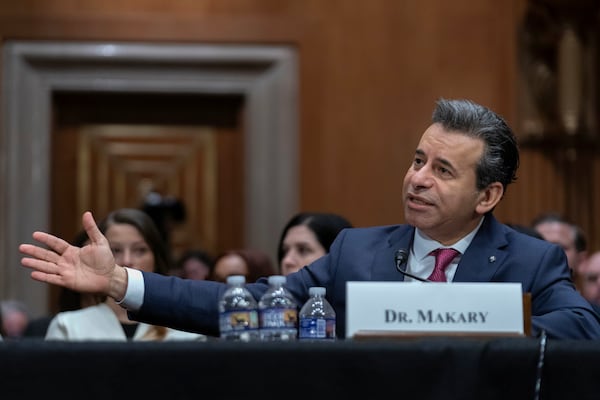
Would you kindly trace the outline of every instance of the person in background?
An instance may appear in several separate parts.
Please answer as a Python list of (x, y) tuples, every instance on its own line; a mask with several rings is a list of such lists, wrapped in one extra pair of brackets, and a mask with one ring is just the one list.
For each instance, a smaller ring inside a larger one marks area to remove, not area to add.
[(210, 279), (215, 264), (214, 257), (204, 250), (198, 249), (191, 249), (184, 252), (178, 259), (175, 264), (175, 268), (169, 274), (174, 275), (187, 279), (200, 280), (205, 280)]
[[(520, 282), (523, 293), (531, 293), (531, 335), (553, 339), (600, 339), (600, 318), (573, 285), (564, 251), (558, 245), (517, 232), (498, 221), (492, 212), (504, 196), (509, 185), (515, 181), (520, 158), (515, 135), (500, 115), (473, 101), (438, 99), (430, 123), (422, 135), (404, 178), (402, 195), (405, 224), (342, 229), (326, 255), (287, 277), (286, 287), (301, 304), (308, 299), (310, 286), (325, 286), (328, 299), (336, 312), (336, 338), (346, 338), (346, 284), (350, 281), (405, 281), (406, 272), (418, 278), (451, 282)], [(90, 211), (82, 214), (82, 223), (92, 243), (80, 249), (53, 235), (38, 230), (31, 235), (40, 245), (24, 243), (19, 246), (23, 267), (32, 269), (32, 279), (81, 291), (103, 293), (120, 302), (132, 318), (218, 336), (218, 301), (228, 287), (224, 283), (187, 280), (139, 271), (115, 260), (107, 240), (98, 228)], [(257, 300), (268, 290), (267, 278), (245, 285)], [(435, 268), (435, 254), (442, 250), (453, 253), (445, 269)], [(406, 252), (406, 271), (400, 270), (395, 256), (400, 249)]]
[(233, 275), (245, 275), (247, 283), (255, 282), (260, 278), (276, 274), (276, 269), (268, 255), (260, 250), (252, 249), (233, 249), (220, 254), (216, 259), (211, 280), (219, 282), (226, 282), (227, 277)]
[(597, 312), (600, 313), (600, 251), (596, 251), (584, 260), (580, 266), (581, 282), (581, 292), (584, 298), (586, 298), (592, 305)]
[(27, 327), (31, 319), (31, 316), (28, 307), (21, 301), (13, 299), (5, 300), (0, 302), (0, 308), (2, 317), (1, 322), (3, 335), (5, 339), (17, 340), (22, 338)]
[[(111, 298), (104, 296), (98, 304), (77, 310), (60, 312), (51, 320), (45, 336), (45, 340), (64, 340), (68, 341), (85, 340), (115, 340), (119, 341), (132, 340), (205, 340), (205, 336), (189, 332), (180, 331), (160, 326), (141, 323), (129, 319), (126, 311)], [(169, 253), (165, 243), (152, 219), (144, 211), (137, 209), (123, 208), (111, 212), (99, 225), (99, 229), (106, 237), (114, 257), (120, 264), (148, 272), (166, 273), (170, 264)]]
[(300, 212), (292, 217), (283, 229), (277, 248), (279, 268), (281, 274), (288, 275), (311, 263), (322, 256), (329, 252), (330, 247), (340, 231), (345, 228), (351, 228), (352, 224), (345, 218), (340, 215), (332, 213), (314, 212)]
[[(65, 288), (60, 289), (58, 303), (58, 312), (61, 312), (77, 310), (90, 306), (99, 304), (103, 301), (104, 297), (88, 293), (81, 293)], [(51, 321), (57, 314), (53, 314), (32, 319), (27, 326), (23, 336), (29, 338), (45, 338)]]
[(567, 261), (571, 271), (573, 281), (578, 289), (581, 290), (582, 280), (580, 269), (582, 263), (587, 257), (587, 241), (582, 229), (580, 227), (564, 218), (560, 214), (553, 212), (539, 214), (532, 222), (531, 226), (546, 240), (562, 247), (567, 257)]

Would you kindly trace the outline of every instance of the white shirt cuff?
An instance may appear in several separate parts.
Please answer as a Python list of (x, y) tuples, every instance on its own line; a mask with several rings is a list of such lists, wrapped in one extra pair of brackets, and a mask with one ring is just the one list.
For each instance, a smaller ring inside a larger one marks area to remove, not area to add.
[(144, 281), (142, 272), (139, 270), (125, 267), (128, 277), (127, 289), (123, 299), (117, 303), (126, 309), (132, 311), (136, 311), (140, 309), (143, 303), (144, 293)]

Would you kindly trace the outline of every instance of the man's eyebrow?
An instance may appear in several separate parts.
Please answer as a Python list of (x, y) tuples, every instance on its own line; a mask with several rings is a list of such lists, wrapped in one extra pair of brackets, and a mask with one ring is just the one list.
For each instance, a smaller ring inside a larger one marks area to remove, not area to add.
[[(446, 159), (442, 158), (437, 158), (434, 160), (440, 163), (449, 169), (453, 170), (454, 172), (455, 168), (451, 162)], [(415, 155), (421, 156), (425, 157), (426, 156), (424, 151), (421, 149), (417, 148), (415, 151)]]
[(440, 162), (442, 164), (448, 167), (453, 170), (454, 170), (454, 167), (452, 163), (446, 159), (442, 158), (437, 158), (436, 160)]

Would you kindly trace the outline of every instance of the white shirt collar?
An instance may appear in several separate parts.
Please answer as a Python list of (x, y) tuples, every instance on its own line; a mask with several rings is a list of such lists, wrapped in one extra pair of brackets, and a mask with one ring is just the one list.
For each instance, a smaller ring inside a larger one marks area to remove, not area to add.
[[(431, 274), (434, 266), (435, 257), (430, 256), (431, 251), (441, 247), (451, 247), (459, 251), (460, 255), (456, 257), (446, 269), (447, 282), (452, 282), (462, 256), (472, 241), (483, 222), (484, 218), (482, 218), (476, 228), (457, 242), (450, 246), (444, 246), (440, 243), (428, 237), (420, 230), (416, 229), (407, 267), (407, 272), (419, 277), (425, 279)], [(405, 277), (405, 281), (412, 281), (413, 278)]]
[(471, 232), (455, 243), (449, 246), (445, 246), (438, 242), (430, 238), (417, 228), (415, 229), (415, 233), (412, 250), (416, 260), (420, 262), (426, 257), (430, 255), (431, 251), (441, 247), (453, 248), (463, 254), (469, 246), (477, 232), (480, 228), (485, 217), (482, 217), (476, 228), (471, 231)]

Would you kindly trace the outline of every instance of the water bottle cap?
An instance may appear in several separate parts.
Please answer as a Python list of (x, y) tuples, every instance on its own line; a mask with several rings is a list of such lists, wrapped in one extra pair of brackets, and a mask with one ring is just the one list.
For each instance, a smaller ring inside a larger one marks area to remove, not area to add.
[(324, 296), (326, 293), (326, 288), (324, 287), (310, 287), (309, 290), (309, 295), (319, 295)]
[(229, 275), (226, 280), (227, 284), (232, 285), (240, 284), (244, 284), (245, 282), (245, 276), (243, 275)]
[(280, 284), (282, 285), (286, 283), (286, 276), (280, 275), (273, 275), (268, 277), (268, 283), (273, 285), (276, 284)]

